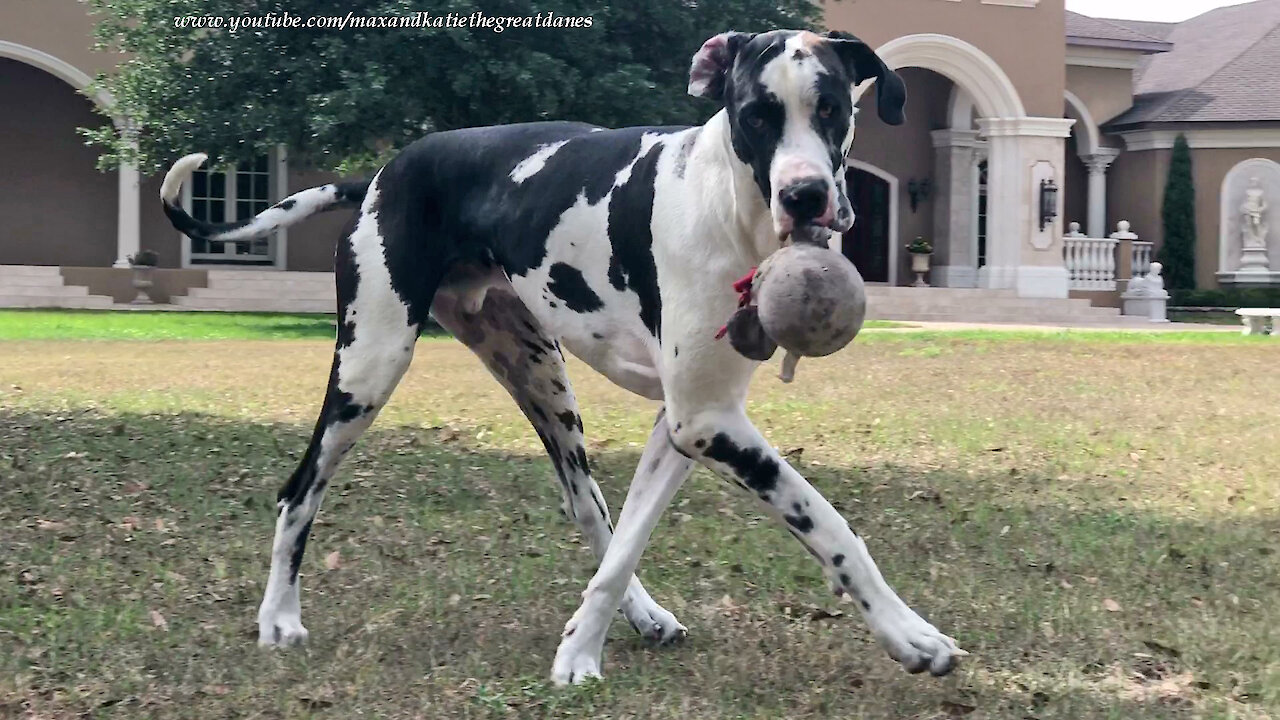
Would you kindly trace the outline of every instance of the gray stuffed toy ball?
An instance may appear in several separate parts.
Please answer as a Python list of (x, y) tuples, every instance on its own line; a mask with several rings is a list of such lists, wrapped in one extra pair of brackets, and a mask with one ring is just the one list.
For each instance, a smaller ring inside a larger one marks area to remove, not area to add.
[(862, 328), (866, 312), (866, 295), (864, 282), (854, 265), (843, 255), (828, 248), (810, 243), (794, 243), (775, 252), (758, 268), (753, 284), (753, 291), (763, 332), (784, 349), (798, 356), (819, 357), (832, 354), (849, 344)]
[(861, 329), (866, 313), (865, 285), (854, 265), (841, 254), (827, 248), (824, 236), (800, 239), (793, 236), (793, 243), (770, 256), (756, 270), (742, 308), (728, 322), (727, 332), (734, 349), (748, 358), (761, 361), (769, 359), (781, 345), (787, 352), (781, 377), (786, 382), (791, 382), (799, 356), (818, 357), (832, 354), (847, 345)]

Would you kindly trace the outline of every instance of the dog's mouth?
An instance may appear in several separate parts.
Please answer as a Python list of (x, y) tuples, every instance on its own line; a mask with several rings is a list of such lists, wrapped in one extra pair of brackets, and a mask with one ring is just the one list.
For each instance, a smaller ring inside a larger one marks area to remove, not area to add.
[(834, 232), (831, 227), (814, 224), (808, 224), (793, 228), (781, 236), (781, 245), (785, 247), (794, 244), (802, 244), (806, 243), (828, 248), (830, 239)]

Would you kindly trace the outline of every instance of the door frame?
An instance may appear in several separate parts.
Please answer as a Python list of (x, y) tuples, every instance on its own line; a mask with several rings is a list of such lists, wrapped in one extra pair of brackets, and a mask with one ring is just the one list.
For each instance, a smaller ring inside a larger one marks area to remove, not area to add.
[[(888, 284), (895, 287), (898, 283), (899, 241), (899, 181), (897, 177), (880, 168), (858, 160), (847, 158), (845, 162), (846, 170), (854, 169), (866, 172), (886, 181), (889, 186), (889, 218), (888, 241), (889, 245), (888, 262)], [(838, 244), (833, 240), (833, 248), (842, 252), (842, 235)]]
[[(186, 269), (213, 270), (283, 270), (287, 269), (288, 249), (288, 232), (285, 227), (273, 232), (268, 238), (270, 255), (272, 260), (270, 265), (192, 263), (191, 237), (180, 233), (180, 267)], [(267, 153), (269, 175), (268, 179), (269, 199), (274, 203), (288, 197), (288, 180), (289, 166), (286, 146), (280, 144)], [(192, 182), (183, 182), (181, 197), (182, 208), (188, 213), (192, 213)], [(233, 178), (229, 175), (227, 190), (228, 207), (234, 210), (235, 190), (231, 185)], [(221, 168), (224, 173), (228, 168)]]

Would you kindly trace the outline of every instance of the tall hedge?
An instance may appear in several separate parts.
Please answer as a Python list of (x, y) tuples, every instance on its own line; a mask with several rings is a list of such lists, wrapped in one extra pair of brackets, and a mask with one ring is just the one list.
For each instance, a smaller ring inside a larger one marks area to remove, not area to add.
[(1157, 257), (1164, 267), (1163, 273), (1167, 287), (1177, 289), (1195, 289), (1195, 257), (1196, 235), (1195, 200), (1192, 160), (1190, 149), (1185, 136), (1180, 134), (1174, 145), (1163, 201), (1162, 213), (1163, 229), (1163, 243)]

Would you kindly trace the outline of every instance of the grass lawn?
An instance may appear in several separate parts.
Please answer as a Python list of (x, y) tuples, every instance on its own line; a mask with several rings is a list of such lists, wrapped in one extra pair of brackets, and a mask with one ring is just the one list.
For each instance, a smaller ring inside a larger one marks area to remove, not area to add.
[[(312, 637), (306, 650), (266, 653), (255, 646), (255, 611), (265, 581), (276, 491), (302, 453), (326, 379), (331, 348), (327, 335), (288, 316), (134, 313), (69, 320), (58, 312), (60, 338), (0, 341), (0, 718), (672, 718), (1269, 718), (1280, 714), (1280, 413), (1280, 366), (1275, 339), (1206, 334), (870, 332), (836, 357), (802, 363), (796, 385), (776, 381), (776, 362), (758, 373), (749, 410), (759, 426), (847, 516), (903, 598), (974, 654), (948, 679), (907, 676), (877, 648), (853, 606), (829, 596), (815, 562), (748, 499), (703, 470), (691, 477), (656, 532), (639, 571), (652, 594), (691, 629), (684, 645), (654, 650), (616, 622), (604, 653), (605, 683), (560, 691), (545, 681), (559, 636), (593, 569), (590, 551), (559, 513), (556, 483), (535, 435), (483, 367), (451, 339), (424, 338), (401, 389), (330, 488), (302, 568), (304, 618)], [(615, 515), (656, 409), (572, 363), (594, 466)], [(0, 313), (0, 336), (31, 338), (43, 313)], [(106, 321), (127, 337), (200, 339), (151, 342), (82, 339)], [(304, 340), (223, 339), (280, 335)]]

